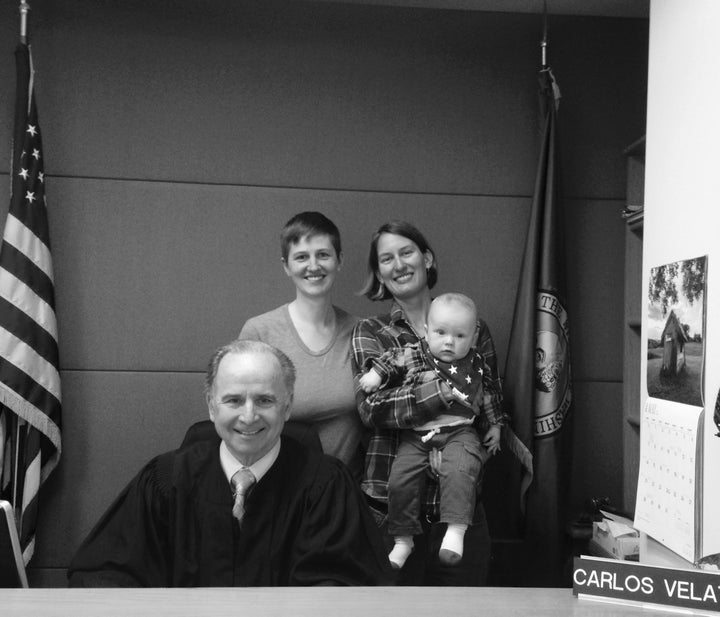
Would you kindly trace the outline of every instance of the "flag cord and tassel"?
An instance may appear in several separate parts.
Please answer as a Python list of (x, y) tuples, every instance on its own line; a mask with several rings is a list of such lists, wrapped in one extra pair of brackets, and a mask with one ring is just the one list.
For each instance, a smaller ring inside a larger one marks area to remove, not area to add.
[(547, 0), (543, 1), (543, 29), (542, 38), (540, 43), (541, 53), (541, 66), (540, 73), (547, 75), (550, 90), (546, 93), (552, 95), (549, 99), (558, 111), (561, 95), (560, 90), (552, 71), (548, 63), (548, 31)]
[(20, 16), (20, 40), (23, 44), (27, 42), (27, 15), (30, 8), (29, 4), (25, 0), (21, 0), (19, 8)]

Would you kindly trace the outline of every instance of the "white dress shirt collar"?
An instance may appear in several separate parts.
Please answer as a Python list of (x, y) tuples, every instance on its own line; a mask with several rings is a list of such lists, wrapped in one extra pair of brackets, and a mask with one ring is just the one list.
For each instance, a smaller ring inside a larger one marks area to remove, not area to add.
[(265, 475), (278, 457), (280, 449), (280, 439), (279, 439), (267, 454), (248, 467), (240, 463), (233, 455), (228, 448), (224, 441), (221, 441), (219, 454), (221, 465), (229, 483), (234, 474), (239, 470), (243, 468), (249, 468), (255, 477), (257, 483)]

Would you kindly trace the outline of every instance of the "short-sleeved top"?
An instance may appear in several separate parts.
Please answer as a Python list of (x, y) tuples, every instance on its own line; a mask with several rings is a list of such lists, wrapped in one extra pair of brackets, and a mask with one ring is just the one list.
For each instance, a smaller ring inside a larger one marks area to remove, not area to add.
[(283, 351), (292, 361), (296, 369), (296, 380), (291, 419), (312, 424), (317, 430), (324, 452), (337, 458), (349, 466), (353, 472), (359, 473), (362, 461), (359, 449), (361, 437), (365, 431), (358, 414), (356, 405), (350, 355), (352, 329), (359, 319), (334, 306), (336, 321), (336, 334), (324, 350), (313, 351), (304, 344), (292, 321), (287, 303), (273, 310), (247, 320), (240, 333), (240, 338), (259, 340), (272, 345)]

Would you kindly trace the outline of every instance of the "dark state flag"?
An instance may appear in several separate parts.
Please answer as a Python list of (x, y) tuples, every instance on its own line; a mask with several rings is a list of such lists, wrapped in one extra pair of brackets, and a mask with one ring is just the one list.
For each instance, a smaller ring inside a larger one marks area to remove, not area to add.
[(558, 584), (565, 540), (564, 499), (568, 493), (570, 468), (569, 451), (571, 435), (566, 422), (571, 404), (571, 379), (568, 322), (565, 297), (563, 223), (559, 196), (556, 127), (559, 90), (549, 69), (543, 69), (540, 74), (543, 129), (541, 150), (506, 362), (504, 389), (506, 411), (511, 417), (516, 434), (532, 453), (532, 473), (524, 475), (521, 488), (526, 490), (525, 537), (528, 550), (529, 583), (539, 586)]
[(61, 450), (61, 398), (53, 275), (46, 203), (43, 152), (33, 90), (33, 77), (29, 47), (23, 43), (16, 50), (17, 87), (11, 180), (12, 192), (0, 253), (0, 496), (13, 504), (18, 525), (21, 548), (25, 564), (33, 557), (39, 488), (57, 464)]

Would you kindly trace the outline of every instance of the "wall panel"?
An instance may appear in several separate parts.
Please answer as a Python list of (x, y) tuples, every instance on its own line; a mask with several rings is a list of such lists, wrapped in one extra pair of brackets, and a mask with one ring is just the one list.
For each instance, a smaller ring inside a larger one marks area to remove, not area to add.
[(527, 225), (527, 200), (521, 198), (371, 193), (139, 182), (57, 179), (52, 182), (58, 196), (51, 218), (53, 235), (63, 367), (79, 369), (201, 370), (211, 349), (235, 336), (247, 318), (292, 299), (295, 293), (282, 268), (278, 236), (283, 224), (298, 211), (317, 208), (332, 218), (341, 230), (345, 260), (335, 295), (337, 304), (361, 316), (387, 309), (387, 304), (376, 305), (356, 294), (365, 280), (368, 247), (372, 233), (382, 223), (395, 217), (414, 221), (425, 233), (439, 256), (440, 280), (436, 291), (463, 290), (472, 295), (499, 341), (507, 339), (509, 327), (507, 306), (511, 305), (523, 246), (517, 241)]
[(573, 412), (574, 450), (573, 454), (572, 487), (573, 498), (571, 504), (575, 515), (579, 515), (587, 500), (593, 497), (609, 497), (615, 506), (622, 504), (622, 458), (620, 446), (622, 442), (622, 383), (576, 382), (574, 386)]
[(620, 201), (608, 200), (603, 202), (580, 200), (568, 200), (565, 209), (567, 224), (566, 248), (567, 252), (567, 291), (571, 338), (571, 348), (574, 377), (579, 380), (622, 381), (622, 332), (624, 280), (624, 222), (620, 214), (624, 204)]
[(137, 372), (62, 371), (63, 395), (63, 441), (64, 455), (61, 464), (42, 489), (36, 551), (33, 567), (64, 568), (82, 540), (114, 498), (142, 466), (154, 456), (179, 445), (188, 426), (194, 422), (208, 418), (203, 393), (203, 375), (198, 373)]
[[(386, 309), (354, 294), (363, 283), (369, 235), (381, 222), (398, 217), (416, 222), (437, 250), (441, 277), (436, 292), (460, 289), (473, 295), (493, 334), (503, 367), (538, 153), (537, 75), (541, 24), (540, 16), (318, 3), (170, 1), (50, 0), (32, 8), (31, 27), (39, 108), (45, 147), (48, 199), (55, 266), (64, 398), (64, 452), (60, 466), (43, 489), (37, 553), (31, 568), (48, 584), (56, 584), (79, 542), (115, 493), (147, 458), (177, 444), (189, 422), (204, 416), (200, 376), (211, 350), (235, 335), (246, 318), (292, 299), (292, 291), (279, 262), (278, 233), (284, 221), (299, 210), (319, 209), (334, 219), (342, 231), (346, 262), (337, 283), (336, 303), (361, 316)], [(560, 124), (564, 194), (570, 196), (566, 225), (569, 302), (576, 387), (576, 458), (573, 504), (591, 490), (619, 496), (621, 440), (615, 436), (621, 374), (623, 226), (618, 216), (625, 183), (623, 147), (645, 131), (647, 20), (550, 16), (550, 58), (562, 92)], [(0, 6), (0, 84), (13, 85), (17, 3)], [(14, 88), (0, 88), (0, 140), (9, 150)], [(7, 157), (0, 158), (0, 188), (9, 186)], [(602, 462), (588, 458), (590, 444), (602, 443)]]
[[(431, 10), (320, 3), (161, 1), (77, 0), (73, 3), (50, 1), (32, 14), (41, 123), (49, 128), (45, 135), (48, 174), (106, 178), (148, 179), (239, 184), (527, 196), (532, 191), (537, 145), (537, 75), (542, 24), (540, 15)], [(647, 20), (551, 16), (549, 56), (562, 91), (560, 144), (567, 168), (566, 191), (573, 196), (621, 198), (624, 193), (622, 148), (643, 131), (646, 81)], [(14, 42), (15, 6), (3, 6), (7, 34), (0, 46), (10, 60)], [(0, 83), (13, 83), (12, 62), (0, 64)], [(0, 91), (0, 107), (11, 106), (12, 88)], [(9, 142), (10, 124), (0, 126), (0, 141)]]

